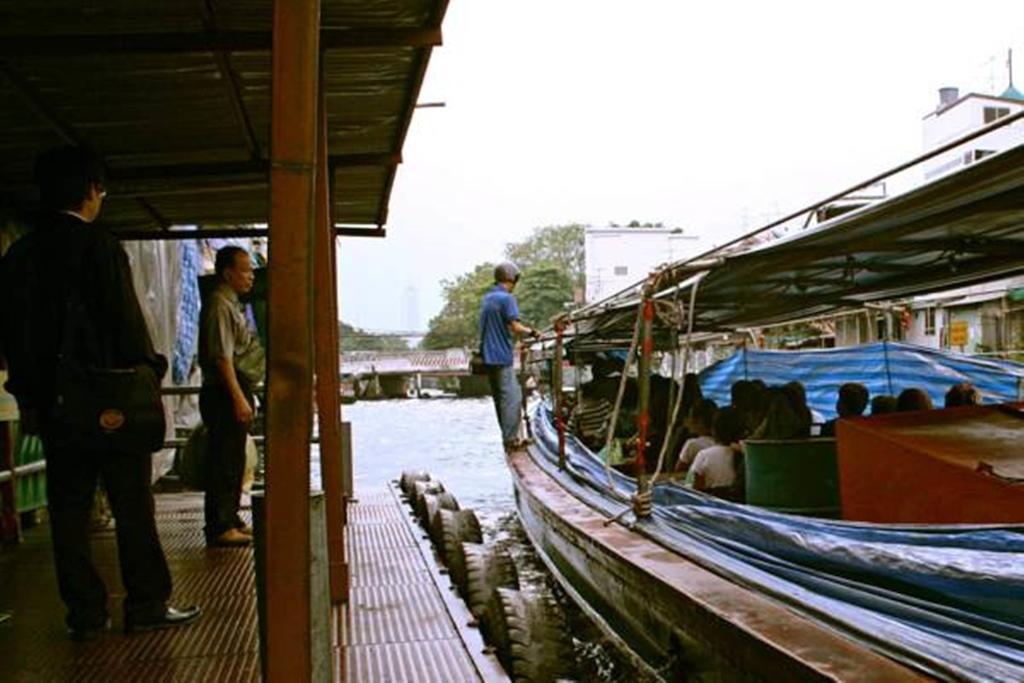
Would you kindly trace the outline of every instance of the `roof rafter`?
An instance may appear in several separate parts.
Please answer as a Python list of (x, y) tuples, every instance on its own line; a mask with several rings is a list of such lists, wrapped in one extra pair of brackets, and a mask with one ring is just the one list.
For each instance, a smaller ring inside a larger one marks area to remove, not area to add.
[[(224, 82), (232, 112), (242, 132), (244, 141), (252, 159), (261, 159), (260, 147), (243, 100), (241, 86), (237, 75), (232, 67), (229, 52), (220, 50), (213, 53), (221, 78)], [(200, 10), (204, 27), (210, 33), (216, 32), (217, 28), (216, 19), (215, 0), (199, 0)]]
[[(5, 35), (0, 42), (0, 58), (16, 57), (205, 53), (226, 52), (269, 52), (272, 47), (272, 33), (264, 31), (208, 31), (192, 33), (148, 33), (92, 35)], [(320, 45), (322, 50), (354, 48), (422, 48), (442, 45), (442, 33), (439, 25), (427, 28), (325, 28), (321, 30)]]
[[(41, 119), (59, 136), (68, 144), (91, 147), (87, 139), (83, 136), (71, 125), (62, 119), (30, 83), (8, 64), (0, 60), (0, 72), (36, 114)], [(134, 198), (147, 215), (151, 217), (161, 229), (166, 229), (171, 224), (143, 197), (139, 196)]]

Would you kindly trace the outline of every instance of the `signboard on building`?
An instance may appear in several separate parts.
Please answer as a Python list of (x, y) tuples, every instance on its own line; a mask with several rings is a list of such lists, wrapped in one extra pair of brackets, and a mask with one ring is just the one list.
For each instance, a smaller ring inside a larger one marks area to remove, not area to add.
[(968, 322), (963, 320), (950, 322), (949, 342), (950, 346), (963, 347), (968, 344), (969, 336), (969, 329)]

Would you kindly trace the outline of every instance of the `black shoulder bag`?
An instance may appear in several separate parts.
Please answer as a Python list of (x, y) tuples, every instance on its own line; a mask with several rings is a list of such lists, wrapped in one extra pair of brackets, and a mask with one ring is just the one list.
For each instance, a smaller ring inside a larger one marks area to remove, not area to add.
[(152, 453), (162, 448), (166, 431), (166, 420), (160, 393), (160, 382), (151, 366), (142, 363), (126, 368), (95, 367), (79, 362), (75, 352), (76, 332), (91, 324), (79, 297), (73, 293), (69, 296), (56, 372), (55, 401), (52, 419), (52, 441), (62, 447), (99, 453), (140, 454)]

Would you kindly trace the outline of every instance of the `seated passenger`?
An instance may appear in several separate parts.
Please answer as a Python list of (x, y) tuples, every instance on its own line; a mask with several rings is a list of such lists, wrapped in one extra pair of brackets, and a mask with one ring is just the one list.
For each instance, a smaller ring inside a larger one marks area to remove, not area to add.
[(873, 416), (897, 412), (897, 401), (896, 397), (889, 395), (879, 395), (871, 399), (871, 415)]
[(770, 403), (767, 386), (760, 380), (739, 380), (731, 386), (731, 406), (739, 411), (742, 420), (748, 432), (755, 430), (763, 421)]
[(796, 439), (810, 437), (811, 421), (810, 413), (806, 406), (794, 405), (797, 396), (793, 390), (788, 391), (783, 387), (771, 387), (769, 391), (769, 407), (763, 421), (750, 436), (756, 439)]
[[(695, 410), (703, 400), (703, 396), (697, 373), (687, 373), (684, 378), (682, 386), (682, 393), (679, 399), (679, 407), (676, 413), (676, 419), (672, 426), (671, 441), (668, 446), (667, 454), (668, 460), (666, 470), (671, 471), (674, 467), (675, 457), (690, 438), (699, 435), (693, 431), (690, 421)], [(675, 410), (675, 405), (671, 405), (671, 409)], [(710, 422), (708, 427), (710, 431)]]
[(854, 417), (862, 415), (868, 404), (869, 392), (863, 384), (853, 382), (843, 384), (839, 390), (836, 406), (838, 417), (822, 424), (821, 437), (835, 437), (836, 424), (839, 419), (847, 417)]
[(918, 388), (909, 388), (902, 391), (899, 395), (897, 401), (897, 411), (902, 412), (928, 410), (934, 409), (930, 396), (923, 390)]
[(713, 434), (716, 444), (699, 452), (692, 466), (693, 480), (693, 488), (729, 500), (741, 502), (743, 498), (742, 450), (739, 442), (744, 437), (745, 429), (740, 413), (732, 408), (724, 408), (718, 412), (714, 419)]
[(679, 454), (674, 468), (675, 472), (686, 473), (700, 451), (715, 445), (712, 430), (717, 409), (715, 402), (709, 399), (701, 399), (690, 414), (687, 424), (687, 428), (693, 435), (684, 444)]
[(581, 397), (572, 415), (571, 428), (582, 443), (590, 449), (595, 451), (604, 447), (607, 436), (607, 431), (613, 407), (612, 403), (603, 395), (593, 392), (594, 387), (588, 384), (581, 387)]
[(945, 395), (944, 404), (945, 408), (975, 405), (981, 405), (981, 399), (980, 392), (971, 384), (966, 382), (953, 385)]

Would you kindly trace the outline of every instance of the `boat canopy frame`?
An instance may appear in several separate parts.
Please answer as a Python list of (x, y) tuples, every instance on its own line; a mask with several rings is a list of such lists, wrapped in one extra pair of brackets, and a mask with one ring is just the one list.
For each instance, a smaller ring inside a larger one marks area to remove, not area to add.
[(761, 241), (769, 232), (806, 214), (808, 219), (820, 208), (994, 130), (1024, 122), (1024, 112), (1019, 112), (752, 232), (694, 258), (665, 265), (641, 281), (609, 297), (566, 314), (574, 341), (582, 348), (627, 338), (647, 287), (654, 285), (649, 295), (656, 301), (656, 324), (663, 329), (677, 327), (668, 299), (678, 290), (688, 290), (700, 282), (700, 296), (694, 301), (694, 341), (702, 335), (714, 335), (828, 315), (873, 303), (979, 283), (1024, 272), (1024, 152), (1024, 143), (903, 193), (848, 212), (817, 225), (774, 240)]

